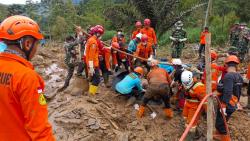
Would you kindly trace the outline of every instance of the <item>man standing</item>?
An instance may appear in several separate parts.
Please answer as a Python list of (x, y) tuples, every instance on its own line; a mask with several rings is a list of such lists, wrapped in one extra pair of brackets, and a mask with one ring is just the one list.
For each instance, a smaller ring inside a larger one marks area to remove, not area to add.
[(176, 29), (173, 31), (171, 36), (170, 37), (171, 41), (172, 39), (172, 58), (180, 58), (182, 54), (182, 49), (184, 48), (185, 44), (184, 42), (188, 39), (187, 38), (186, 32), (183, 28), (182, 29), (183, 25), (182, 21), (178, 21), (175, 25)]
[(91, 79), (90, 81), (89, 94), (94, 95), (95, 95), (98, 89), (98, 86), (100, 82), (99, 64), (99, 47), (98, 47), (100, 44), (98, 40), (100, 40), (97, 38), (100, 38), (104, 33), (104, 28), (102, 27), (96, 26), (92, 29), (93, 35), (87, 40), (85, 52), (84, 51), (85, 56), (85, 60), (88, 67), (88, 70), (89, 76)]
[(34, 56), (39, 45), (39, 40), (43, 39), (43, 36), (40, 31), (38, 24), (30, 18), (23, 16), (11, 16), (3, 21), (0, 26), (0, 38), (7, 46), (3, 53), (0, 54), (0, 92), (1, 90), (0, 99), (0, 105), (1, 109), (0, 116), (0, 124), (2, 125), (0, 129), (0, 140), (7, 141), (14, 141), (18, 140), (23, 141), (35, 141), (39, 140), (44, 141), (54, 141), (54, 139), (51, 126), (48, 121), (48, 117), (47, 104), (44, 95), (44, 81), (34, 70), (33, 65), (29, 62)]
[(151, 24), (151, 20), (149, 19), (145, 19), (144, 22), (144, 28), (141, 29), (141, 33), (144, 34), (146, 34), (148, 38), (148, 41), (151, 45), (152, 43), (153, 48), (154, 56), (156, 56), (156, 50), (158, 46), (157, 41), (157, 39), (155, 31), (151, 26), (150, 28)]
[(202, 56), (202, 54), (206, 53), (205, 52), (206, 38), (206, 35), (209, 34), (209, 28), (207, 27), (205, 27), (203, 32), (201, 32), (200, 39), (199, 55), (200, 60)]
[(218, 107), (215, 125), (216, 129), (216, 134), (215, 132), (214, 138), (223, 141), (229, 141), (231, 140), (229, 134), (226, 130), (222, 114), (226, 115), (226, 120), (228, 121), (232, 114), (236, 111), (237, 107), (241, 94), (241, 90), (243, 82), (243, 78), (241, 76), (237, 71), (237, 66), (240, 62), (238, 58), (236, 56), (232, 55), (230, 57), (229, 55), (225, 62), (227, 66), (227, 73), (222, 80), (223, 87), (217, 88), (218, 92), (222, 93), (219, 97), (222, 104), (222, 110)]
[(132, 32), (131, 40), (135, 39), (137, 34), (139, 34), (141, 31), (142, 27), (142, 23), (139, 21), (138, 20), (135, 24), (136, 29)]

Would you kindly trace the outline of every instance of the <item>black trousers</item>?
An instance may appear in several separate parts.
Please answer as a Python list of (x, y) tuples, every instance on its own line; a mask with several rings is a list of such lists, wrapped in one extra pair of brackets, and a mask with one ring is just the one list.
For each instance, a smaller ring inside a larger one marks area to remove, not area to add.
[(199, 51), (199, 56), (201, 59), (201, 55), (205, 53), (205, 44), (200, 44)]
[(90, 81), (92, 85), (97, 86), (99, 85), (100, 81), (100, 76), (99, 69), (97, 68), (95, 68), (95, 72), (92, 77)]
[(106, 64), (104, 59), (100, 61), (99, 61), (101, 72), (102, 70), (102, 76), (104, 80), (104, 83), (107, 84), (109, 80), (109, 77), (110, 73), (106, 67)]
[[(226, 135), (227, 134), (224, 122), (222, 115), (222, 114), (219, 107), (218, 106), (216, 119), (215, 123), (215, 127), (219, 133)], [(228, 121), (231, 116), (236, 109), (232, 107), (228, 108), (226, 110), (227, 115), (226, 117), (226, 121)]]

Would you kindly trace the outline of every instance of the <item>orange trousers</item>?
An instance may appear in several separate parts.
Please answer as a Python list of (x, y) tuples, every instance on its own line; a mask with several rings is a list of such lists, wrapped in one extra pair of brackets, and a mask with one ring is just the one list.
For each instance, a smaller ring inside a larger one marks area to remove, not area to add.
[[(191, 102), (187, 100), (186, 101), (184, 107), (183, 112), (182, 114), (185, 120), (187, 126), (189, 123), (190, 123), (197, 109), (199, 104), (201, 103), (199, 102)], [(198, 124), (201, 114), (201, 113), (200, 111), (196, 118), (192, 126), (192, 127), (196, 127)]]

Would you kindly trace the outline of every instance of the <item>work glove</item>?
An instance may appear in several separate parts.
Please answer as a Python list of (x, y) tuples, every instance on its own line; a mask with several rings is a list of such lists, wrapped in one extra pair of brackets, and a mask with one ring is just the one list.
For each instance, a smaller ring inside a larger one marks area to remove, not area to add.
[(94, 70), (94, 66), (93, 61), (89, 61), (89, 72), (92, 77), (95, 71)]
[(182, 38), (184, 39), (179, 39), (180, 42), (183, 42), (187, 40), (187, 38)]
[(153, 59), (153, 55), (150, 55), (149, 59), (148, 57), (148, 61), (152, 61)]
[(176, 38), (172, 37), (171, 35), (170, 38), (172, 41), (176, 41)]
[(220, 109), (220, 112), (226, 116), (227, 116), (226, 110), (226, 106), (223, 102), (222, 105), (222, 109)]

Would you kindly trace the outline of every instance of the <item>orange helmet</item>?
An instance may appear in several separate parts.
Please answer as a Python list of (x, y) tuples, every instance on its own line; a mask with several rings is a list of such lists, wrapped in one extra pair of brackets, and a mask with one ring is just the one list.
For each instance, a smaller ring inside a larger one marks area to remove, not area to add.
[(134, 70), (134, 72), (136, 72), (140, 74), (141, 75), (143, 75), (144, 72), (142, 67), (136, 67)]
[(112, 45), (112, 47), (117, 48), (119, 48), (119, 44), (117, 42), (113, 42)]
[(41, 34), (39, 26), (36, 22), (29, 18), (24, 16), (16, 15), (17, 16), (12, 16), (7, 18), (1, 23), (0, 28), (0, 39), (15, 40), (19, 39), (25, 36), (31, 36), (39, 40), (43, 39), (43, 35)]
[(234, 62), (238, 64), (240, 63), (240, 62), (237, 56), (233, 55), (231, 55), (227, 57), (225, 63)]
[(213, 50), (211, 50), (211, 59), (216, 60), (218, 56), (218, 54)]

